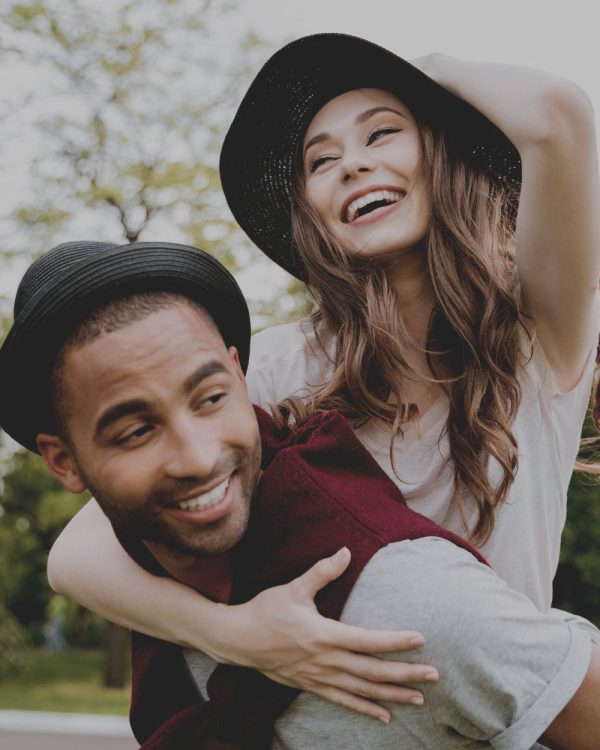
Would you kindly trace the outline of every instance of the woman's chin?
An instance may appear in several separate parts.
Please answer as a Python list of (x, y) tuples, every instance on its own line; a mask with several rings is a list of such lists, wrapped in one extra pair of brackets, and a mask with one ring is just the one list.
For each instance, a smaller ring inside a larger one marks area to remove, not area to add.
[(418, 259), (424, 259), (425, 251), (424, 243), (411, 244), (413, 243), (399, 244), (396, 243), (377, 247), (363, 248), (352, 252), (353, 257), (358, 258), (368, 259), (378, 263), (385, 268), (394, 266), (401, 262), (409, 262), (413, 263)]

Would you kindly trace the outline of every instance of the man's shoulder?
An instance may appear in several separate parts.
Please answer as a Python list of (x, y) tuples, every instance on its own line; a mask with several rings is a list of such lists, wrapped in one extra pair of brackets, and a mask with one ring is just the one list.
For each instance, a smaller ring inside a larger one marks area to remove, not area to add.
[(409, 727), (411, 736), (419, 728), (428, 733), (432, 746), (465, 747), (465, 738), (477, 743), (493, 741), (496, 748), (531, 747), (573, 695), (585, 675), (590, 655), (590, 636), (583, 629), (565, 621), (559, 613), (541, 613), (525, 595), (513, 590), (487, 566), (447, 540), (429, 537), (389, 545), (375, 555), (363, 571), (347, 603), (342, 619), (351, 624), (374, 628), (419, 630), (425, 636), (425, 646), (417, 651), (385, 656), (435, 665), (440, 673), (439, 683), (423, 685), (428, 721), (406, 714), (406, 707), (391, 707), (400, 738)]
[[(416, 539), (408, 539), (391, 543), (379, 550), (368, 562), (358, 579), (346, 606), (343, 618), (366, 627), (400, 627), (408, 629), (430, 628), (432, 622), (437, 622), (438, 614), (458, 605), (450, 593), (457, 587), (472, 581), (476, 587), (485, 590), (489, 581), (498, 578), (487, 565), (480, 562), (469, 552), (449, 540), (436, 536), (426, 536)], [(445, 619), (442, 615), (439, 619), (442, 625)]]

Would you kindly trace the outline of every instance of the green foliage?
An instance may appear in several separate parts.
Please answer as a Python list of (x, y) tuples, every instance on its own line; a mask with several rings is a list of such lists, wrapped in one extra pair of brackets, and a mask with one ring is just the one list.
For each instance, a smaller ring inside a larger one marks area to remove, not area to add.
[(0, 501), (0, 598), (24, 625), (41, 627), (46, 618), (46, 612), (50, 594), (45, 573), (48, 552), (51, 545), (65, 524), (82, 505), (85, 499), (66, 492), (49, 474), (41, 458), (26, 451), (17, 451), (12, 455), (3, 478)]
[(288, 284), (284, 294), (276, 298), (268, 298), (251, 301), (250, 307), (253, 318), (260, 322), (254, 332), (273, 324), (273, 320), (279, 323), (285, 323), (308, 317), (314, 309), (314, 303), (304, 284), (293, 277)]
[(64, 635), (67, 643), (73, 647), (88, 648), (97, 647), (106, 641), (107, 621), (98, 615), (83, 607), (71, 600), (66, 600), (67, 604), (65, 615), (65, 626)]
[(69, 218), (69, 213), (64, 211), (53, 208), (39, 208), (35, 206), (23, 206), (16, 210), (14, 216), (20, 222), (27, 225), (42, 224), (48, 227), (58, 226), (64, 222)]
[[(0, 313), (0, 340), (3, 340), (12, 322), (12, 316), (7, 312), (5, 313)], [(9, 307), (5, 300), (2, 300), (0, 304), (3, 306)]]
[(562, 536), (561, 557), (554, 585), (554, 606), (567, 610), (588, 618), (600, 626), (600, 555), (598, 551), (600, 536), (600, 485), (575, 473), (569, 488), (567, 522)]
[(27, 640), (26, 633), (16, 618), (0, 603), (0, 679), (21, 675), (27, 672), (28, 663), (26, 654)]
[[(572, 476), (568, 492), (567, 519), (562, 538), (560, 562), (554, 584), (554, 606), (576, 613), (589, 619), (600, 627), (600, 555), (598, 551), (600, 536), (600, 477), (577, 471)], [(584, 425), (583, 434), (588, 443), (581, 452), (581, 457), (585, 462), (596, 463), (600, 460), (599, 450), (600, 444), (597, 439), (598, 433), (593, 423), (590, 412)]]
[[(142, 4), (129, 0), (117, 0), (107, 9), (85, 0), (46, 0), (29, 3), (9, 1), (0, 20), (0, 33), (8, 43), (4, 54), (36, 73), (37, 89), (0, 96), (5, 117), (0, 127), (4, 145), (29, 127), (40, 146), (27, 169), (31, 182), (19, 205), (0, 220), (4, 256), (36, 256), (58, 242), (76, 237), (120, 242), (157, 239), (188, 242), (212, 253), (234, 272), (251, 267), (260, 255), (233, 221), (220, 190), (218, 156), (223, 136), (252, 73), (267, 56), (262, 40), (223, 22), (239, 3), (231, 0), (149, 0)], [(256, 328), (297, 317), (307, 308), (303, 288), (294, 281), (288, 290), (286, 280), (275, 287), (266, 283), (258, 299), (251, 299), (251, 310), (261, 317)]]
[(22, 30), (27, 28), (39, 18), (45, 16), (45, 11), (43, 3), (17, 3), (13, 5), (8, 14), (7, 20), (16, 30)]
[[(43, 115), (35, 113), (35, 125), (45, 147), (32, 166), (33, 183), (28, 202), (15, 210), (13, 220), (20, 226), (25, 254), (47, 250), (52, 237), (65, 236), (84, 210), (94, 210), (103, 238), (134, 241), (166, 221), (179, 228), (189, 222), (201, 223), (218, 215), (228, 228), (226, 240), (238, 231), (220, 202), (217, 157), (222, 130), (241, 91), (248, 62), (240, 54), (234, 63), (222, 61), (221, 75), (215, 74), (215, 63), (219, 58), (219, 49), (211, 39), (215, 25), (230, 6), (210, 0), (175, 0), (169, 3), (151, 0), (140, 13), (139, 4), (128, 0), (119, 1), (110, 12), (102, 12), (84, 0), (47, 0), (35, 4), (13, 3), (4, 18), (4, 30), (26, 64), (38, 66), (49, 72), (53, 94)], [(258, 49), (257, 39), (252, 38), (247, 47)]]
[[(0, 92), (3, 117), (0, 127), (5, 152), (26, 133), (25, 149), (32, 157), (22, 170), (28, 177), (27, 189), (0, 206), (1, 259), (32, 259), (56, 243), (75, 238), (126, 241), (160, 239), (188, 242), (210, 251), (234, 272), (252, 267), (260, 255), (234, 223), (219, 188), (218, 155), (223, 136), (250, 77), (267, 55), (261, 40), (242, 31), (233, 39), (230, 29), (223, 44), (222, 18), (236, 9), (236, 2), (209, 0), (116, 0), (104, 7), (88, 0), (44, 0), (29, 2), (6, 0), (0, 15), (1, 59), (21, 64), (33, 88), (7, 87)], [(0, 599), (37, 639), (45, 620), (50, 595), (45, 570), (49, 548), (63, 526), (84, 501), (68, 494), (50, 478), (39, 457), (18, 451), (5, 468), (0, 493)], [(251, 308), (261, 318), (260, 326), (289, 319), (307, 306), (302, 285), (293, 282), (288, 293), (285, 280), (277, 290), (266, 284)], [(70, 643), (98, 642), (102, 628), (100, 619), (71, 604), (67, 612), (66, 632)], [(8, 302), (0, 299), (0, 340), (8, 330)]]

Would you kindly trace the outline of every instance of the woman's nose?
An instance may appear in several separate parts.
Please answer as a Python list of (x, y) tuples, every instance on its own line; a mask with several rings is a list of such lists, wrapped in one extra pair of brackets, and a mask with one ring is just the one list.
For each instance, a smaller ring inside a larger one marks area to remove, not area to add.
[(364, 156), (357, 155), (349, 156), (343, 160), (342, 167), (342, 178), (345, 183), (355, 178), (362, 173), (370, 173), (375, 167), (373, 161)]

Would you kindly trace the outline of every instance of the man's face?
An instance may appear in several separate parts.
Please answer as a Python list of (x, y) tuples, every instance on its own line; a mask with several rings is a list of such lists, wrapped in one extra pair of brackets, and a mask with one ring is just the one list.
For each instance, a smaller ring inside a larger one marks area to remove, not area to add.
[(228, 350), (216, 328), (198, 311), (181, 303), (174, 305), (66, 353), (63, 366), (64, 389), (69, 406), (68, 429), (70, 446), (69, 457), (76, 473), (95, 496), (115, 527), (183, 554), (198, 556), (219, 554), (231, 548), (246, 531), (250, 501), (258, 476), (260, 460), (260, 438), (254, 412), (248, 398), (244, 378), (234, 348)]

